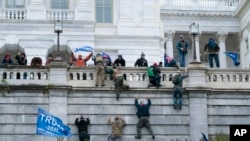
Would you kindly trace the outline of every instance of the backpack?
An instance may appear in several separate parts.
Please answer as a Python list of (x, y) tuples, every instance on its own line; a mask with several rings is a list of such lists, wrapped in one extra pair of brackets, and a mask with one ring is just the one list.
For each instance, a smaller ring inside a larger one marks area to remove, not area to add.
[(148, 77), (154, 77), (155, 76), (153, 70), (155, 68), (151, 67), (148, 67), (147, 69), (147, 73)]
[(174, 84), (178, 84), (180, 82), (180, 78), (179, 75), (175, 75), (172, 80), (173, 85)]

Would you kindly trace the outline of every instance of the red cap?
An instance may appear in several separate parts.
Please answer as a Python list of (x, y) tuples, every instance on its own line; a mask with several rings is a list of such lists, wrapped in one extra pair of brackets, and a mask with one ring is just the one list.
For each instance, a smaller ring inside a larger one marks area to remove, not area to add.
[(154, 63), (153, 66), (157, 66), (157, 63)]

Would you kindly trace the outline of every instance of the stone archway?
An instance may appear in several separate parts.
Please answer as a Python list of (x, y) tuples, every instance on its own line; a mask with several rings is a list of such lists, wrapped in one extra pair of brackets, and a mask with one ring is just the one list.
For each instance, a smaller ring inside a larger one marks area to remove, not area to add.
[(10, 55), (13, 62), (13, 64), (17, 64), (17, 60), (16, 62), (15, 57), (18, 53), (19, 52), (24, 52), (24, 49), (20, 46), (16, 44), (5, 44), (4, 46), (0, 48), (0, 57), (1, 61), (0, 59), (1, 63), (2, 61), (3, 60), (5, 55), (8, 54)]
[[(59, 50), (61, 58), (65, 63), (66, 61), (68, 65), (69, 62), (70, 56), (71, 55), (71, 51), (70, 47), (69, 47), (66, 45), (61, 45), (60, 48), (60, 52)], [(54, 57), (56, 56), (58, 52), (57, 51), (57, 47), (58, 46), (54, 45), (50, 48), (49, 47), (46, 57), (47, 59), (49, 55), (52, 55)]]

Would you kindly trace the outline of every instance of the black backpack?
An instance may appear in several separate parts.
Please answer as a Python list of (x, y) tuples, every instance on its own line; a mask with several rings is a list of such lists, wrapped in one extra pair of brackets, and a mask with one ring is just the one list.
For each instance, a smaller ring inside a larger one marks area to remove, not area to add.
[(180, 81), (180, 76), (179, 75), (175, 75), (172, 79), (172, 83), (174, 84), (178, 84)]

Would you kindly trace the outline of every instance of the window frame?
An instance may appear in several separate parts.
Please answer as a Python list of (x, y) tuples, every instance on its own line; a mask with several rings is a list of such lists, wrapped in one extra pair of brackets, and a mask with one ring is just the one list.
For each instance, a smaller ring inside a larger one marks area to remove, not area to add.
[[(114, 11), (113, 13), (114, 5), (114, 0), (110, 0), (110, 6), (105, 6), (104, 3), (105, 0), (102, 0), (102, 6), (98, 6), (97, 7), (97, 3), (96, 1), (98, 0), (95, 0), (95, 16), (96, 24), (100, 24), (98, 25), (102, 24), (106, 25), (107, 24), (113, 24), (114, 19), (113, 15), (114, 17)], [(105, 13), (103, 12), (105, 8), (110, 8), (110, 13), (109, 17), (110, 15), (110, 20), (109, 22), (105, 22)], [(99, 22), (98, 23), (97, 17), (97, 13), (98, 15), (97, 10), (98, 7), (101, 8), (102, 8), (102, 18), (101, 20), (103, 21)]]
[[(13, 9), (21, 9), (25, 8), (25, 0), (23, 0), (23, 5), (18, 5), (23, 7), (17, 7), (16, 2), (17, 4), (17, 1), (21, 2), (19, 1), (21, 0), (12, 0), (14, 1), (14, 5), (8, 5), (8, 2), (11, 2), (8, 0), (5, 1), (6, 5), (6, 8)], [(10, 7), (9, 8), (9, 6), (10, 6)], [(13, 6), (13, 7), (12, 8), (12, 6)]]
[(54, 8), (53, 5), (53, 1), (59, 1), (59, 3), (62, 1), (63, 0), (50, 0), (50, 4), (51, 4), (50, 8), (54, 10), (68, 10), (69, 8), (69, 0), (64, 0), (68, 3), (66, 5), (67, 7), (66, 8), (62, 8), (60, 5), (60, 4), (58, 6), (59, 8)]

